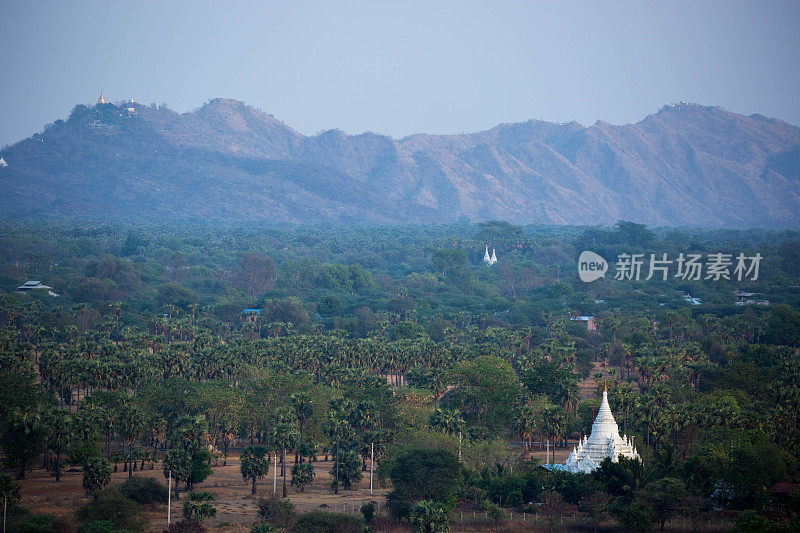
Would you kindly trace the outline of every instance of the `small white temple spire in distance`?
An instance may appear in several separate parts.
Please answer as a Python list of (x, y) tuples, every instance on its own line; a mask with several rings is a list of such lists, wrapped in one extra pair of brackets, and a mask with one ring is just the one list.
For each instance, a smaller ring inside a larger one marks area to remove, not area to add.
[(620, 436), (618, 426), (612, 414), (608, 400), (607, 388), (603, 393), (602, 402), (592, 428), (591, 434), (588, 438), (584, 437), (577, 447), (573, 449), (566, 461), (566, 469), (571, 472), (590, 472), (596, 469), (605, 457), (611, 458), (612, 462), (617, 462), (620, 456), (630, 458), (640, 458), (630, 438), (626, 436)]
[(483, 260), (483, 262), (490, 266), (496, 263), (497, 261), (496, 252), (495, 254), (495, 249), (493, 248), (491, 256), (489, 254), (488, 249), (488, 245), (486, 245), (485, 248), (485, 252)]

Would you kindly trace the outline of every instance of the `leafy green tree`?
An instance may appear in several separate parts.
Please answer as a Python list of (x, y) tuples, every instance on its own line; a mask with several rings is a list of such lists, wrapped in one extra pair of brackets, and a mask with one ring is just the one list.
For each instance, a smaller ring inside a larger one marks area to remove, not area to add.
[(431, 427), (439, 429), (449, 434), (456, 434), (456, 435), (464, 430), (464, 421), (459, 410), (457, 409), (438, 408), (430, 415), (429, 424)]
[(171, 476), (175, 483), (175, 494), (179, 494), (179, 483), (184, 481), (187, 485), (187, 491), (192, 474), (192, 454), (183, 449), (175, 449), (167, 452), (163, 462), (164, 478)]
[(110, 482), (111, 476), (111, 467), (109, 461), (104, 458), (90, 458), (83, 466), (83, 479), (82, 484), (87, 497), (96, 491), (102, 489)]
[(296, 487), (299, 492), (304, 492), (306, 486), (312, 482), (315, 476), (314, 466), (309, 462), (302, 462), (294, 465), (291, 472), (292, 476), (291, 481), (291, 485)]
[(542, 493), (540, 497), (541, 503), (539, 509), (541, 514), (544, 516), (548, 523), (550, 532), (552, 533), (555, 522), (569, 512), (569, 505), (564, 501), (562, 496), (557, 492), (551, 491), (547, 491)]
[(659, 521), (661, 531), (663, 532), (666, 521), (686, 511), (689, 500), (689, 494), (683, 481), (679, 479), (667, 477), (650, 483), (638, 492), (636, 500), (640, 501), (650, 509), (655, 519)]
[(37, 409), (28, 411), (15, 410), (11, 413), (8, 420), (4, 425), (0, 439), (0, 443), (6, 454), (6, 461), (11, 465), (18, 467), (18, 479), (24, 479), (28, 464), (41, 453), (47, 434), (47, 429), (43, 421), (42, 413)]
[(547, 396), (549, 400), (555, 404), (564, 404), (572, 396), (577, 389), (577, 377), (570, 368), (564, 368), (557, 364), (542, 361), (524, 371), (521, 377), (521, 381), (531, 395), (543, 394)]
[(340, 448), (336, 456), (336, 463), (332, 468), (330, 473), (334, 478), (333, 482), (337, 488), (340, 485), (347, 490), (351, 489), (353, 483), (361, 479), (362, 475), (361, 468), (361, 462), (357, 453), (351, 449), (345, 450)]
[(6, 526), (6, 521), (7, 509), (9, 505), (13, 505), (21, 501), (20, 487), (19, 484), (15, 483), (10, 475), (4, 473), (0, 473), (0, 498), (2, 498), (3, 508), (3, 529), (5, 532)]
[[(178, 420), (173, 431), (171, 440), (177, 444), (178, 448), (169, 452), (168, 457), (173, 451), (177, 452), (170, 457), (169, 466), (174, 466), (173, 477), (179, 475), (182, 481), (186, 481), (186, 491), (190, 490), (194, 484), (200, 483), (210, 476), (212, 472), (211, 463), (213, 456), (208, 450), (205, 444), (208, 431), (208, 423), (204, 417), (184, 417)], [(168, 473), (168, 463), (165, 457), (165, 477)]]
[(522, 391), (511, 365), (506, 361), (494, 356), (479, 356), (472, 360), (461, 363), (453, 372), (452, 379), (456, 386), (450, 394), (452, 398), (449, 405), (460, 409), (466, 418), (494, 430), (507, 428), (511, 425)]
[(255, 494), (257, 480), (267, 475), (269, 470), (269, 461), (268, 450), (262, 446), (247, 446), (242, 450), (240, 458), (241, 458), (240, 471), (244, 481), (251, 480), (252, 484), (251, 494)]
[(653, 518), (649, 509), (644, 504), (637, 502), (630, 504), (624, 504), (616, 507), (616, 511), (615, 515), (618, 521), (626, 531), (650, 531), (653, 527)]
[(234, 280), (243, 288), (248, 290), (253, 298), (267, 290), (274, 287), (277, 276), (277, 270), (274, 261), (264, 254), (250, 253), (244, 253), (240, 259), (234, 271)]
[(648, 473), (639, 459), (632, 459), (624, 457), (619, 457), (618, 462), (612, 462), (610, 458), (604, 459), (592, 475), (601, 485), (606, 493), (616, 497), (620, 497), (629, 502), (633, 499), (638, 490), (647, 483)]
[(418, 449), (409, 451), (397, 458), (390, 474), (393, 490), (387, 497), (387, 504), (392, 514), (398, 517), (408, 517), (413, 502), (421, 499), (442, 502), (449, 501), (453, 496), (459, 484), (461, 467), (456, 456), (450, 452), (442, 450), (429, 450)]
[(766, 318), (767, 330), (767, 336), (770, 341), (775, 344), (791, 346), (796, 347), (800, 345), (800, 313), (787, 305), (776, 305), (771, 309)]
[(600, 524), (609, 518), (610, 514), (610, 506), (612, 499), (610, 495), (598, 491), (588, 494), (581, 499), (580, 504), (580, 508), (589, 518), (594, 531), (596, 532)]

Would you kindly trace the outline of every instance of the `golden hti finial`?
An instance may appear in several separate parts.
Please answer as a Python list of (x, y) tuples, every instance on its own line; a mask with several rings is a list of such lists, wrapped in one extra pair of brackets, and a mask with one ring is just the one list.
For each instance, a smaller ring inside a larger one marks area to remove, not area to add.
[(106, 104), (107, 102), (105, 98), (104, 97), (103, 91), (101, 90), (100, 96), (98, 100), (98, 104)]

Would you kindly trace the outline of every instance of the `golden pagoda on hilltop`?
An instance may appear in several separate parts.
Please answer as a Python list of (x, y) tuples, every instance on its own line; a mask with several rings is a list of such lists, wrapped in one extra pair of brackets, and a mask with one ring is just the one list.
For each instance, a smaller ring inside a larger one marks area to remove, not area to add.
[(106, 104), (107, 102), (105, 98), (104, 97), (102, 89), (97, 103), (100, 104)]

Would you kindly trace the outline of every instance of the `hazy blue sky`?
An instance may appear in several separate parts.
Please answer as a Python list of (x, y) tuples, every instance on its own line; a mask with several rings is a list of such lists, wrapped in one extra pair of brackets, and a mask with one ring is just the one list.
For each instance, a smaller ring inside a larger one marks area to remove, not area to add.
[(194, 109), (213, 97), (234, 97), (265, 110), (306, 135), (337, 127), (349, 133), (372, 131), (400, 136), (415, 132), (456, 132), (481, 130), (503, 122), (537, 119), (590, 124), (599, 119), (614, 123), (635, 122), (667, 103), (683, 100), (712, 105), (747, 114), (758, 112), (800, 125), (800, 1), (572, 2), (380, 2), (218, 2), (0, 1), (0, 146), (26, 137), (57, 118), (65, 118), (76, 103), (94, 103), (101, 88), (111, 101), (134, 98), (140, 103), (165, 102), (178, 112)]

